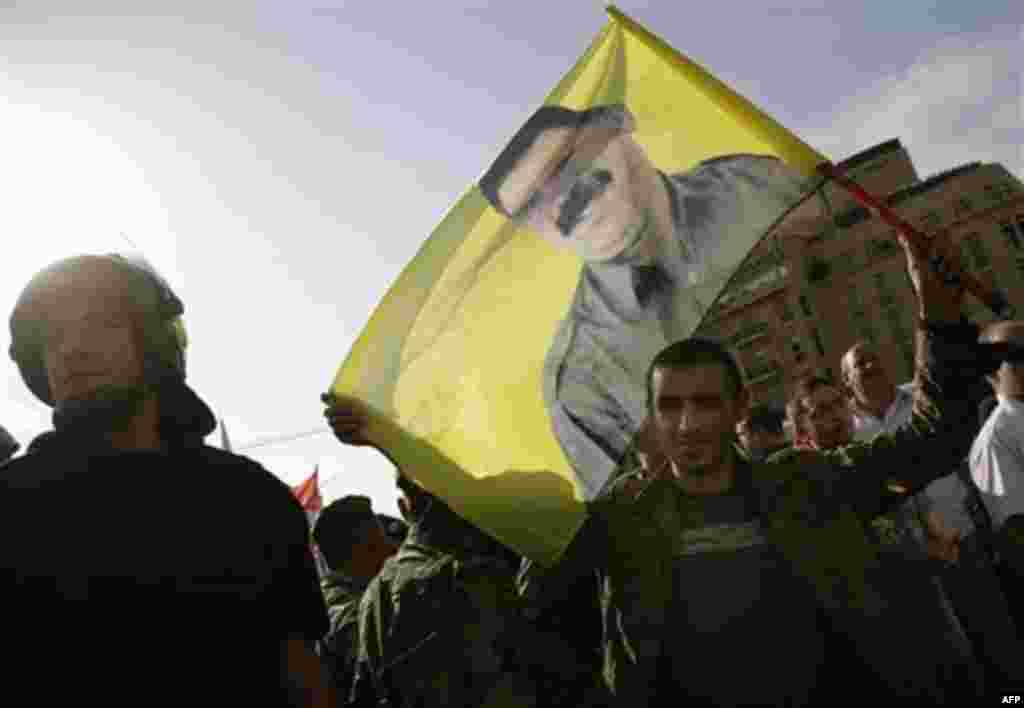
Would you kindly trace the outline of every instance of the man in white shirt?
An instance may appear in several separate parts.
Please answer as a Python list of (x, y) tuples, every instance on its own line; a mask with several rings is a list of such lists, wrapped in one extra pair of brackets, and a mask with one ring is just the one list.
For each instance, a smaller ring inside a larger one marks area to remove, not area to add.
[[(1024, 361), (1004, 361), (996, 372), (988, 378), (997, 398), (998, 404), (981, 429), (972, 447), (969, 458), (972, 475), (982, 494), (996, 530), (1000, 529), (1009, 517), (1015, 514), (1024, 514)], [(991, 324), (982, 334), (982, 341), (1015, 345), (1024, 349), (1024, 321), (1007, 321)]]
[(1024, 637), (1024, 542), (1019, 531), (1024, 525), (1024, 412), (1024, 321), (1004, 321), (992, 324), (982, 332), (981, 341), (1003, 346), (1005, 354), (999, 368), (987, 378), (996, 396), (997, 404), (983, 425), (972, 446), (969, 457), (972, 476), (980, 491), (996, 532), (996, 546), (1001, 557), (1001, 578), (1019, 633)]
[[(941, 478), (910, 499), (900, 515), (891, 516), (896, 528), (905, 527), (931, 557), (954, 563), (935, 578), (944, 601), (949, 601), (959, 623), (990, 678), (998, 683), (1020, 679), (1019, 658), (1024, 647), (1017, 639), (1012, 614), (999, 580), (981, 547), (981, 541), (968, 505), (970, 489), (955, 473)], [(838, 414), (842, 424), (832, 426), (839, 439), (868, 440), (879, 434), (889, 435), (910, 424), (913, 404), (913, 383), (895, 385), (873, 347), (863, 341), (850, 349), (841, 360), (842, 389), (849, 407)], [(813, 430), (804, 430), (809, 443), (822, 442)], [(809, 421), (807, 417), (793, 414), (794, 422)], [(829, 429), (827, 422), (809, 427)]]
[[(877, 351), (866, 342), (859, 342), (848, 350), (841, 360), (841, 372), (843, 384), (852, 412), (852, 432), (855, 440), (868, 440), (880, 433), (891, 434), (911, 421), (914, 385), (910, 382), (897, 386), (883, 365)], [(930, 553), (951, 559), (955, 558), (957, 538), (973, 532), (973, 525), (964, 505), (967, 495), (963, 483), (953, 474), (933, 482), (916, 500), (919, 506), (925, 513)]]

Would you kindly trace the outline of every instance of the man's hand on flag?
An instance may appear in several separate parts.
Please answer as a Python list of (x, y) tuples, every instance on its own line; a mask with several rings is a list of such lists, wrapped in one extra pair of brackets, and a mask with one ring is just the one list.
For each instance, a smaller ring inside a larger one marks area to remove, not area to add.
[(372, 444), (365, 438), (365, 432), (368, 422), (368, 415), (364, 407), (359, 401), (349, 398), (339, 398), (330, 393), (326, 393), (321, 395), (321, 400), (327, 407), (323, 413), (338, 440), (344, 444), (356, 446), (368, 446)]

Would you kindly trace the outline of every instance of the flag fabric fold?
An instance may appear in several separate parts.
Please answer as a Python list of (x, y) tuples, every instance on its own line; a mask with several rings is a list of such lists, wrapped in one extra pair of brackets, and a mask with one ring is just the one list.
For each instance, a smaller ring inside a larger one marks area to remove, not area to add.
[(331, 392), (363, 401), (372, 413), (368, 438), (388, 452), (404, 473), (446, 501), (455, 511), (515, 550), (545, 564), (556, 561), (584, 520), (585, 506), (608, 482), (616, 462), (645, 414), (645, 367), (660, 346), (692, 334), (754, 244), (806, 194), (824, 157), (724, 84), (613, 7), (607, 24), (480, 179), (455, 203), (381, 301), (335, 377)]

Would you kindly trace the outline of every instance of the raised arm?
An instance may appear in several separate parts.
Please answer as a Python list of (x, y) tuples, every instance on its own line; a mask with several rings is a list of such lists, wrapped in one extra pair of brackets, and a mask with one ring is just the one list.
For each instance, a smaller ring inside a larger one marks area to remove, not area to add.
[(910, 423), (892, 434), (880, 434), (867, 443), (856, 443), (827, 452), (825, 457), (842, 467), (856, 467), (856, 473), (840, 475), (839, 488), (861, 513), (870, 516), (883, 513), (905, 495), (913, 495), (938, 478), (952, 473), (968, 452), (975, 430), (970, 391), (984, 370), (977, 345), (977, 328), (962, 319), (960, 312), (963, 289), (956, 274), (958, 266), (955, 251), (945, 238), (935, 237), (928, 254), (901, 238), (907, 261), (907, 266), (918, 300), (913, 412)]

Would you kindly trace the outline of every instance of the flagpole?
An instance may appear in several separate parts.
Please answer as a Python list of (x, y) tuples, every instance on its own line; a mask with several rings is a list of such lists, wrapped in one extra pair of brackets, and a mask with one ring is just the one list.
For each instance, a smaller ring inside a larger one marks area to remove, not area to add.
[[(817, 168), (819, 173), (831, 179), (846, 190), (863, 206), (880, 217), (884, 222), (896, 229), (913, 244), (925, 252), (929, 251), (929, 238), (915, 227), (898, 215), (880, 199), (869, 193), (858, 184), (844, 175), (841, 170), (831, 163), (822, 163)], [(999, 290), (989, 288), (963, 269), (961, 264), (959, 275), (965, 290), (989, 307), (998, 319), (1011, 319), (1014, 314), (1014, 308)]]

